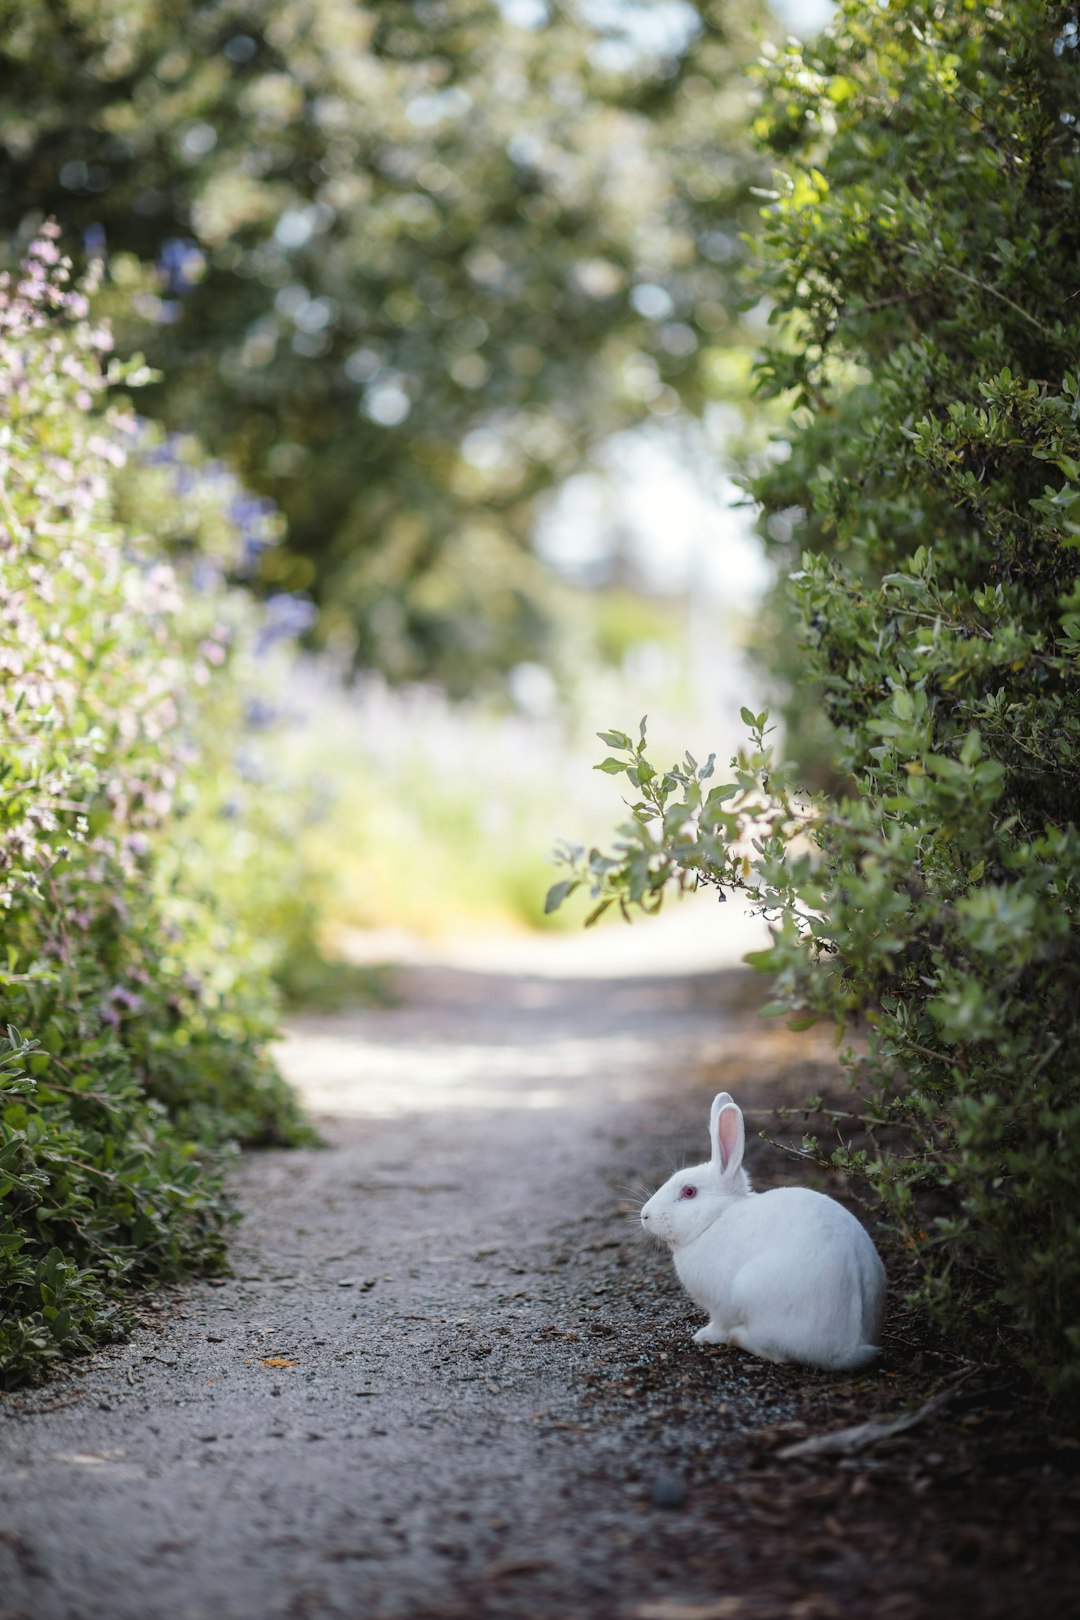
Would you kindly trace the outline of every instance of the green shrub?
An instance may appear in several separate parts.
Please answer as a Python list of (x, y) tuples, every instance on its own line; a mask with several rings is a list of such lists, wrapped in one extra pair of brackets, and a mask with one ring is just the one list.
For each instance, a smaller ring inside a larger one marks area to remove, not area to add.
[(776, 976), (779, 1003), (799, 1024), (823, 1014), (867, 1029), (868, 1052), (849, 1061), (864, 1113), (889, 1144), (859, 1160), (922, 1271), (921, 1297), (980, 1354), (1019, 1356), (1063, 1405), (1080, 1405), (1080, 839), (1075, 820), (1080, 784), (1080, 400), (1074, 368), (1080, 345), (1080, 301), (1071, 298), (1080, 239), (1077, 89), (1080, 23), (1074, 6), (845, 1), (833, 28), (811, 48), (791, 44), (766, 68), (759, 132), (786, 165), (766, 214), (763, 277), (775, 306), (779, 335), (758, 366), (762, 391), (794, 402), (791, 453), (751, 478), (775, 552), (790, 570), (789, 613), (798, 630), (801, 676), (829, 721), (827, 774), (842, 787), (817, 802), (795, 791), (805, 777), (770, 756), (763, 716), (746, 716), (755, 734), (731, 781), (711, 790), (693, 763), (660, 775), (632, 740), (610, 733), (611, 771), (627, 771), (638, 803), (612, 856), (567, 852), (596, 899), (655, 904), (665, 884), (704, 877), (753, 891), (774, 923), (774, 945), (753, 963)]
[(212, 1147), (228, 1140), (289, 1140), (302, 1130), (294, 1102), (265, 1054), (277, 1017), (268, 961), (250, 949), (251, 931), (217, 892), (229, 863), (205, 837), (221, 793), (237, 792), (243, 773), (222, 755), (238, 749), (247, 670), (269, 623), (200, 551), (198, 528), (188, 537), (189, 555), (166, 562), (160, 542), (119, 517), (124, 463), (138, 435), (129, 408), (101, 405), (107, 383), (138, 383), (140, 366), (106, 362), (110, 333), (92, 315), (87, 287), (71, 287), (52, 227), (44, 228), (16, 282), (0, 286), (0, 664), (0, 941), (5, 1039), (0, 1045), (0, 1381), (18, 1382), (47, 1361), (117, 1332), (122, 1288), (140, 1279), (221, 1266), (226, 1206)]

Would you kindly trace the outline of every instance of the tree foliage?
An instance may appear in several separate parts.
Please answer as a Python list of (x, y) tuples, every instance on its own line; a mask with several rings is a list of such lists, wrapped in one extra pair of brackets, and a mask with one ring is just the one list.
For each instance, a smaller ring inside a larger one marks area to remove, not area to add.
[(43, 210), (110, 249), (117, 289), (112, 304), (121, 350), (140, 345), (166, 378), (151, 406), (173, 429), (193, 428), (288, 516), (289, 546), (263, 561), (265, 587), (316, 590), (326, 637), (399, 679), (435, 671), (458, 690), (547, 646), (552, 588), (527, 548), (536, 499), (613, 430), (700, 397), (702, 352), (730, 327), (730, 273), (749, 199), (744, 65), (757, 8), (725, 4), (532, 7), (526, 27), (494, 0), (357, 5), (351, 0), (220, 0), (201, 6), (146, 0), (64, 0), (46, 7), (9, 6), (0, 46), (5, 153), (0, 166), (0, 229)]
[(635, 791), (633, 813), (612, 856), (567, 852), (596, 898), (655, 905), (665, 884), (697, 875), (752, 891), (773, 921), (774, 945), (753, 964), (776, 976), (780, 1002), (800, 1024), (823, 1014), (868, 1030), (869, 1055), (851, 1062), (872, 1125), (902, 1127), (902, 1144), (861, 1162), (923, 1273), (923, 1296), (952, 1325), (1023, 1358), (1063, 1403), (1080, 1402), (1080, 951), (1080, 838), (1075, 819), (1080, 787), (1080, 403), (1074, 361), (1080, 345), (1080, 303), (1072, 297), (1080, 238), (1080, 20), (1074, 5), (844, 1), (834, 27), (811, 49), (789, 45), (765, 67), (759, 133), (784, 165), (766, 218), (763, 276), (774, 303), (778, 335), (758, 366), (764, 393), (790, 396), (796, 409), (789, 454), (752, 478), (776, 552), (787, 564), (800, 664), (828, 719), (832, 778), (847, 784), (828, 800), (799, 795), (800, 773), (771, 756), (762, 715), (731, 780), (711, 789), (694, 763), (660, 774), (639, 742), (618, 736), (610, 769), (626, 772)]

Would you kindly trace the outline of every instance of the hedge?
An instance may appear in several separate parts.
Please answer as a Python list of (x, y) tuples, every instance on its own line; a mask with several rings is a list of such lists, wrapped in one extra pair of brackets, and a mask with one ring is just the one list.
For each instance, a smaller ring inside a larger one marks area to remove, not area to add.
[[(215, 830), (249, 823), (258, 793), (242, 758), (258, 652), (274, 625), (237, 584), (245, 544), (234, 482), (210, 463), (191, 473), (200, 498), (161, 503), (161, 441), (114, 391), (145, 381), (145, 367), (112, 359), (109, 329), (93, 313), (94, 282), (73, 286), (54, 226), (46, 225), (19, 273), (0, 282), (0, 987), (0, 1383), (15, 1385), (56, 1359), (122, 1332), (130, 1288), (143, 1281), (221, 1267), (228, 1211), (221, 1180), (223, 1143), (293, 1140), (304, 1132), (296, 1106), (266, 1054), (278, 1013), (270, 959), (254, 938), (261, 920), (222, 900), (238, 858)], [(259, 535), (272, 542), (273, 521), (260, 514)]]
[[(844, 1), (831, 28), (810, 47), (791, 43), (764, 65), (758, 133), (782, 166), (767, 206), (757, 289), (771, 300), (775, 335), (756, 367), (760, 391), (793, 410), (783, 449), (747, 475), (784, 580), (777, 613), (790, 628), (788, 727), (782, 754), (768, 744), (768, 716), (746, 714), (753, 741), (720, 784), (690, 759), (666, 774), (650, 766), (643, 739), (609, 732), (607, 769), (629, 775), (634, 811), (613, 854), (569, 850), (570, 884), (586, 883), (597, 901), (656, 905), (666, 884), (709, 880), (751, 891), (773, 922), (773, 944), (753, 965), (775, 976), (778, 1004), (800, 1025), (822, 1015), (865, 1032), (867, 1053), (848, 1057), (858, 1111), (880, 1149), (834, 1157), (867, 1175), (919, 1272), (917, 1296), (975, 1355), (1023, 1362), (1063, 1408), (1080, 1408), (1080, 831), (1080, 389), (1075, 368), (1079, 348), (1080, 22), (1075, 5)], [(803, 727), (816, 706), (821, 716), (809, 751)], [(832, 791), (811, 796), (808, 763)]]

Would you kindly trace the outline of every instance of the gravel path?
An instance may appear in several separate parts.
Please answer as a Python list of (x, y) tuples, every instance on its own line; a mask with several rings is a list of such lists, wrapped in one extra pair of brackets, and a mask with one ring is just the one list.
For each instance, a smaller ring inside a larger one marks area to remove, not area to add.
[(704, 1353), (688, 1342), (696, 1319), (662, 1254), (642, 1244), (633, 1210), (678, 1157), (702, 1151), (708, 1095), (723, 1083), (752, 1111), (797, 1075), (808, 1049), (752, 1017), (753, 988), (742, 972), (559, 978), (557, 952), (540, 962), (414, 962), (398, 974), (399, 1006), (295, 1023), (282, 1057), (320, 1115), (324, 1150), (247, 1156), (235, 1175), (244, 1218), (233, 1243), (234, 1278), (172, 1290), (128, 1343), (84, 1360), (45, 1387), (0, 1401), (0, 1620), (373, 1620), (520, 1616), (602, 1620), (728, 1620), (782, 1614), (795, 1620), (1011, 1612), (1030, 1583), (995, 1518), (978, 1547), (993, 1547), (985, 1605), (971, 1608), (971, 1580), (910, 1446), (892, 1470), (776, 1463), (780, 1444), (912, 1396), (894, 1362), (853, 1381), (766, 1367), (732, 1352)]

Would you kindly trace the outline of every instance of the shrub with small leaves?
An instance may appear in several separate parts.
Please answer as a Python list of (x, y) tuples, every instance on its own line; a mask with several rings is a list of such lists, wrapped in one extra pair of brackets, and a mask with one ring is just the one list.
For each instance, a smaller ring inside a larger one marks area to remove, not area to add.
[(119, 1331), (122, 1291), (137, 1280), (222, 1265), (222, 1232), (229, 1215), (212, 1149), (228, 1140), (288, 1140), (302, 1130), (294, 1102), (266, 1056), (277, 1008), (266, 960), (248, 947), (250, 929), (220, 896), (206, 857), (193, 858), (217, 810), (217, 795), (238, 788), (242, 774), (228, 758), (246, 738), (240, 714), (250, 696), (249, 671), (266, 617), (207, 559), (197, 523), (170, 559), (150, 505), (122, 512), (121, 483), (138, 432), (128, 407), (105, 404), (108, 385), (139, 384), (145, 368), (109, 359), (110, 334), (92, 313), (93, 285), (72, 286), (53, 226), (43, 228), (18, 279), (0, 284), (0, 979), (6, 1035), (0, 1042), (0, 1382), (17, 1383), (47, 1362)]
[(785, 611), (802, 687), (789, 707), (788, 744), (806, 760), (798, 730), (808, 693), (828, 725), (814, 732), (834, 794), (812, 800), (796, 793), (804, 772), (769, 756), (761, 716), (728, 785), (707, 790), (693, 765), (660, 775), (628, 739), (615, 739), (638, 797), (612, 856), (566, 851), (597, 899), (654, 905), (664, 885), (702, 877), (751, 889), (773, 923), (774, 944), (752, 964), (774, 975), (780, 1005), (800, 1023), (824, 1015), (867, 1031), (868, 1051), (849, 1062), (866, 1121), (890, 1134), (880, 1152), (839, 1158), (868, 1175), (922, 1274), (921, 1299), (978, 1354), (1019, 1357), (1063, 1406), (1080, 1409), (1080, 839), (1080, 390), (1080, 301), (1072, 297), (1080, 239), (1080, 12), (1070, 4), (843, 0), (834, 24), (812, 47), (790, 43), (765, 66), (759, 132), (785, 167), (765, 217), (763, 276), (779, 331), (757, 368), (762, 391), (794, 403), (789, 452), (750, 478), (775, 552), (788, 571)]

